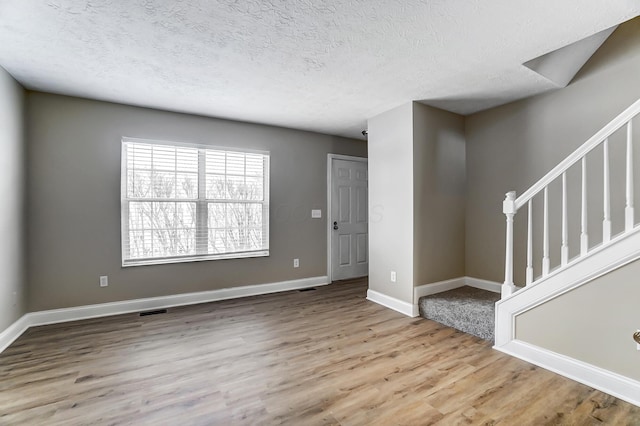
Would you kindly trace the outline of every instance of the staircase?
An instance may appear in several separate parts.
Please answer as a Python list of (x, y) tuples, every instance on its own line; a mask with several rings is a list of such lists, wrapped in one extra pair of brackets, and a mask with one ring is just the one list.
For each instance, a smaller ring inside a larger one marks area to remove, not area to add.
[[(515, 327), (517, 316), (631, 262), (640, 258), (640, 226), (636, 225), (634, 209), (634, 165), (633, 120), (640, 112), (640, 99), (613, 120), (526, 191), (517, 198), (515, 192), (507, 193), (503, 205), (506, 222), (505, 282), (502, 286), (501, 299), (495, 305), (495, 349), (521, 358), (619, 397), (635, 404), (640, 404), (640, 387), (638, 382), (592, 366), (517, 340)], [(611, 185), (610, 142), (620, 144), (613, 147), (624, 153), (624, 161), (616, 170), (624, 171), (623, 187), (614, 187), (620, 194), (624, 193), (624, 211), (617, 215), (611, 213)], [(580, 177), (580, 183), (571, 195), (580, 197), (579, 207), (570, 216), (568, 176)], [(580, 236), (575, 241), (574, 258), (569, 257), (569, 221), (580, 224)], [(602, 231), (596, 244), (589, 228), (589, 217), (602, 217)], [(514, 231), (514, 219), (520, 213), (526, 221), (519, 234)], [(588, 169), (596, 155), (602, 159), (595, 174)], [(514, 236), (522, 254), (523, 259), (514, 260)], [(533, 238), (543, 241), (539, 252), (534, 249)], [(558, 240), (560, 250), (550, 251), (551, 241)], [(541, 234), (534, 235), (533, 222), (541, 225)], [(514, 282), (514, 268), (522, 281), (517, 288)], [(589, 203), (589, 198), (598, 195), (598, 206)], [(549, 217), (554, 210), (548, 206), (555, 202), (557, 216)], [(550, 232), (551, 223), (558, 224), (556, 233)], [(612, 235), (612, 229), (621, 230), (617, 235)], [(559, 253), (556, 258), (551, 253)]]

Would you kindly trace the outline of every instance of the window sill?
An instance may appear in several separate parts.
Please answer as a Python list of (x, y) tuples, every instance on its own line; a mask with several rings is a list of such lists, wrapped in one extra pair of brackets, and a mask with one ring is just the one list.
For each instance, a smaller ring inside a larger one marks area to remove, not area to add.
[(122, 261), (122, 268), (138, 266), (157, 265), (183, 263), (230, 259), (237, 259), (261, 257), (269, 257), (269, 250), (261, 250), (263, 251), (240, 252), (227, 254), (217, 255), (191, 256), (166, 258), (161, 258), (143, 259)]

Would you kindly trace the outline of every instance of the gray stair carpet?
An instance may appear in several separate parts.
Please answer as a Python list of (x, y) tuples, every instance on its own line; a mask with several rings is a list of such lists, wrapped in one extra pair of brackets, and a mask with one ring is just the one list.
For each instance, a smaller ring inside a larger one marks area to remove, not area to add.
[(425, 318), (490, 341), (494, 341), (495, 304), (500, 298), (500, 294), (467, 286), (432, 295), (421, 297), (419, 303), (420, 315)]

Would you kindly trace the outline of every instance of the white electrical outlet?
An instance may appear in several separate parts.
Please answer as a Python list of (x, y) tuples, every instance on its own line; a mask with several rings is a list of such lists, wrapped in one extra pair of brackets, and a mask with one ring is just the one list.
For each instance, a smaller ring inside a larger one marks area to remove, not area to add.
[(391, 282), (396, 282), (397, 277), (396, 275), (396, 271), (391, 271), (390, 278)]
[(100, 287), (107, 287), (108, 285), (108, 276), (100, 276)]
[(299, 258), (298, 260), (297, 258), (293, 260), (293, 266), (294, 268), (298, 268), (299, 266)]
[(321, 218), (322, 216), (321, 210), (319, 209), (312, 209), (311, 216), (313, 218)]
[(17, 306), (17, 292), (14, 291), (13, 294), (13, 300), (12, 305), (13, 307)]

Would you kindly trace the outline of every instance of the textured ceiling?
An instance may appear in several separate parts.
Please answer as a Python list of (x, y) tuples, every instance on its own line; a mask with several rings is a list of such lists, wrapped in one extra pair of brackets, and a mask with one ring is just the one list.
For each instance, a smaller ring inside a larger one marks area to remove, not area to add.
[(296, 128), (359, 138), (368, 118), (412, 100), (465, 114), (554, 88), (549, 81), (521, 64), (639, 15), (640, 0), (337, 0), (331, 1), (305, 0), (0, 0), (0, 64), (27, 88), (44, 91), (157, 108)]

